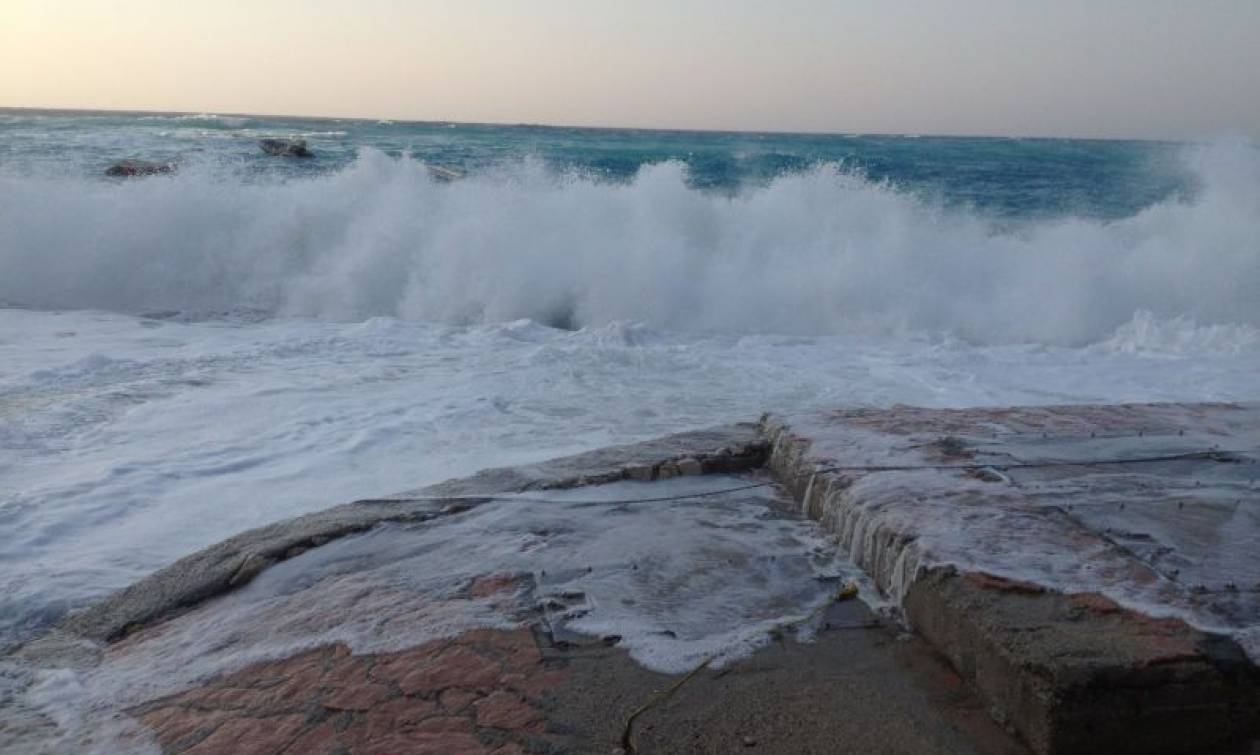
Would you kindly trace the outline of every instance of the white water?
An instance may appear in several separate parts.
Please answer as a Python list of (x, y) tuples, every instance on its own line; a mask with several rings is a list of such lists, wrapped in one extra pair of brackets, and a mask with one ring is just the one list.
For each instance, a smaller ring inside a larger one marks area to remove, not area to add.
[[(29, 670), (0, 663), (0, 694), (6, 676), (32, 682), (26, 700), (59, 722), (59, 733), (45, 742), (55, 752), (124, 753), (157, 751), (141, 738), (129, 737), (123, 709), (195, 686), (198, 680), (339, 641), (356, 653), (392, 652), (482, 627), (513, 628), (541, 618), (559, 640), (578, 632), (616, 644), (649, 669), (682, 674), (705, 662), (716, 669), (771, 642), (771, 629), (809, 639), (820, 624), (817, 612), (842, 583), (857, 575), (813, 522), (790, 516), (775, 486), (687, 500), (623, 502), (627, 499), (715, 492), (750, 485), (748, 478), (709, 475), (658, 482), (623, 482), (549, 493), (545, 502), (534, 496), (493, 502), (416, 526), (387, 525), (319, 547), (267, 570), (243, 588), (204, 603), (175, 621), (112, 646), (96, 663), (75, 668)], [(514, 576), (514, 584), (486, 595), (471, 588), (484, 575)]]
[(226, 165), (190, 164), (174, 176), (121, 183), (73, 178), (0, 175), (0, 300), (31, 307), (215, 313), (257, 310), (337, 320), (384, 316), (459, 324), (496, 323), (520, 318), (590, 327), (625, 320), (671, 330), (810, 334), (885, 333), (906, 329), (944, 332), (977, 343), (1032, 342), (1077, 345), (1098, 341), (1144, 309), (1163, 319), (1186, 315), (1206, 324), (1260, 326), (1260, 149), (1242, 141), (1186, 149), (1187, 168), (1199, 185), (1192, 198), (1169, 200), (1116, 223), (1066, 217), (999, 231), (980, 213), (944, 210), (908, 194), (826, 165), (729, 198), (688, 188), (681, 164), (647, 166), (628, 184), (605, 183), (553, 173), (530, 161), (443, 185), (417, 163), (366, 150), (352, 167), (334, 174), (302, 180), (245, 182)]
[(915, 404), (931, 406), (1107, 401), (1255, 399), (1260, 363), (1260, 342), (1250, 328), (1205, 327), (1141, 315), (1108, 341), (1083, 349), (1032, 345), (980, 347), (921, 337), (679, 335), (621, 323), (569, 333), (527, 322), (463, 328), (379, 318), (355, 324), (283, 319), (258, 322), (173, 322), (88, 312), (55, 313), (0, 309), (0, 528), (0, 605), (4, 632), (40, 624), (195, 550), (247, 528), (360, 497), (383, 495), (494, 466), (521, 463), (691, 428), (755, 418), (764, 410), (789, 411), (814, 406)]
[[(841, 579), (855, 575), (811, 521), (788, 517), (776, 503), (778, 490), (766, 488), (706, 499), (614, 505), (594, 502), (649, 496), (684, 495), (750, 484), (747, 478), (706, 476), (655, 484), (627, 482), (551, 493), (548, 503), (500, 501), (416, 527), (390, 525), (339, 540), (271, 568), (246, 587), (205, 604), (164, 629), (117, 646), (87, 678), (84, 692), (96, 707), (116, 709), (174, 692), (206, 676), (333, 642), (344, 642), (356, 653), (393, 652), (484, 626), (512, 628), (542, 605), (550, 627), (614, 641), (647, 667), (669, 673), (683, 673), (706, 661), (716, 667), (768, 642), (768, 629), (804, 619), (834, 593)], [(523, 576), (517, 587), (487, 597), (468, 594), (472, 581), (487, 574)]]

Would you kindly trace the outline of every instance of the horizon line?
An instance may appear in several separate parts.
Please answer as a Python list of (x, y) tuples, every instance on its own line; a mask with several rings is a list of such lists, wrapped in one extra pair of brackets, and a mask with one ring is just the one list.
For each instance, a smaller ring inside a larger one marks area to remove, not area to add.
[(254, 113), (230, 111), (188, 110), (157, 110), (130, 108), (91, 108), (0, 105), (0, 111), (34, 111), (51, 113), (84, 114), (204, 116), (366, 122), (397, 124), (559, 129), (601, 131), (630, 131), (705, 134), (734, 134), (802, 136), (1003, 139), (1140, 142), (1178, 144), (1195, 142), (1200, 140), (1186, 137), (1090, 136), (1075, 136), (983, 133), (844, 131), (774, 129), (742, 129), (593, 125), (536, 122), (478, 121), (360, 116), (315, 115), (284, 113)]

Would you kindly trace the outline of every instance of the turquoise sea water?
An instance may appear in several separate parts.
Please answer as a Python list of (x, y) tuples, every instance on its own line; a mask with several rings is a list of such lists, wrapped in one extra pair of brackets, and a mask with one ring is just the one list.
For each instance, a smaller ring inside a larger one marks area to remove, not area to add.
[[(202, 114), (94, 113), (0, 110), (0, 171), (20, 173), (96, 176), (116, 160), (135, 159), (194, 164), (213, 163), (237, 172), (243, 180), (259, 176), (303, 177), (345, 169), (366, 148), (465, 172), (487, 171), (526, 159), (538, 160), (552, 170), (572, 172), (595, 180), (627, 181), (646, 165), (674, 160), (686, 166), (688, 184), (696, 188), (731, 192), (827, 164), (841, 165), (876, 182), (885, 182), (952, 204), (964, 204), (1013, 219), (1070, 214), (1103, 218), (1120, 218), (1170, 196), (1193, 190), (1194, 180), (1175, 159), (1180, 145), (1154, 142), (1052, 139), (971, 138), (892, 135), (693, 132), (238, 116)], [(304, 138), (318, 157), (312, 161), (268, 158), (257, 146), (259, 138)]]

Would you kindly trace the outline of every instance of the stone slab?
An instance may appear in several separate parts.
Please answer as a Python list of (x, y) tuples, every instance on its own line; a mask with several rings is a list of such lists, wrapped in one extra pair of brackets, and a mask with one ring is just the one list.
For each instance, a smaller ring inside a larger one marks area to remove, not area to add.
[(887, 410), (843, 410), (763, 419), (772, 448), (769, 464), (795, 493), (804, 511), (824, 524), (920, 632), (984, 698), (993, 716), (1016, 730), (1037, 753), (1199, 753), (1254, 738), (1260, 729), (1260, 676), (1249, 654), (1260, 610), (1260, 556), (1253, 533), (1260, 506), (1254, 484), (1260, 439), (1260, 409), (1253, 405), (1149, 404), (952, 410), (897, 407)]
[[(858, 600), (832, 606), (816, 639), (804, 644), (787, 639), (727, 668), (701, 671), (665, 697), (678, 678), (646, 671), (620, 649), (600, 642), (554, 642), (542, 626), (512, 631), (478, 631), (394, 653), (352, 655), (342, 646), (322, 647), (285, 659), (256, 664), (179, 694), (156, 700), (130, 711), (164, 753), (207, 755), (365, 755), (371, 753), (494, 753), (766, 753), (774, 755), (886, 753), (890, 755), (1024, 755), (1027, 750), (986, 716), (978, 700), (925, 645), (878, 618)], [(631, 728), (625, 725), (632, 713), (647, 706)]]
[[(823, 523), (923, 639), (897, 639), (894, 628), (826, 631), (815, 645), (779, 643), (723, 673), (702, 672), (640, 719), (642, 752), (731, 752), (737, 747), (772, 752), (1019, 752), (1000, 726), (1014, 730), (1035, 753), (1190, 753), (1248, 747), (1260, 729), (1260, 681), (1252, 654), (1260, 611), (1260, 554), (1255, 547), (1260, 409), (1249, 405), (1145, 405), (956, 410), (844, 410), (777, 417), (608, 449), (524, 467), (494, 470), (384, 499), (356, 502), (242, 534), (180, 561), (92, 607), (17, 653), (25, 661), (52, 667), (94, 663), (76, 655), (119, 652), (194, 606), (247, 583), (268, 567), (337, 538), (391, 522), (420, 522), (473, 508), (493, 495), (769, 466), (795, 495), (803, 511)], [(537, 678), (507, 665), (523, 634), (500, 632), (413, 650), (349, 658), (344, 647), (327, 646), (252, 667), (249, 683), (220, 680), (132, 710), (168, 752), (287, 751), (608, 752), (618, 747), (619, 721), (674, 680), (641, 669), (615, 647), (538, 644), (538, 664), (558, 673)], [(0, 723), (0, 740), (37, 742), (44, 724), (12, 707)], [(468, 588), (478, 598), (511, 588), (512, 580), (491, 573)], [(953, 669), (934, 668), (929, 647)]]
[(352, 502), (244, 532), (177, 561), (142, 580), (67, 618), (60, 632), (97, 641), (109, 641), (249, 582), (267, 567), (336, 538), (357, 533), (386, 522), (418, 522), (476, 505), (480, 496), (591, 485), (623, 479), (654, 479), (676, 473), (679, 463), (688, 468), (699, 466), (704, 473), (736, 472), (760, 466), (766, 453), (763, 441), (755, 424), (744, 423), (672, 435), (646, 442), (610, 447), (530, 465), (486, 470), (466, 478), (452, 480), (385, 498)]

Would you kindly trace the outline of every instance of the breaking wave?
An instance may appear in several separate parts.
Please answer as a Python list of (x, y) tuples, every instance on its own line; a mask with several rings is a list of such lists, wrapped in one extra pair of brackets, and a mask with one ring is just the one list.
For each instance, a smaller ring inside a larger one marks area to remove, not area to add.
[(978, 343), (1080, 344), (1127, 338), (1132, 345), (1163, 337), (1151, 323), (1173, 321), (1244, 329), (1214, 332), (1213, 338), (1234, 338), (1260, 325), (1260, 161), (1254, 144), (1235, 142), (1187, 148), (1184, 156), (1199, 185), (1191, 197), (1158, 203), (1129, 218), (1110, 222), (1071, 217), (1003, 227), (979, 212), (951, 209), (835, 166), (821, 166), (730, 197), (689, 188), (682, 164), (645, 166), (630, 182), (613, 183), (552, 171), (528, 161), (443, 184), (415, 161), (366, 150), (344, 171), (283, 182), (245, 182), (208, 166), (190, 166), (177, 175), (123, 183), (67, 178), (0, 176), (0, 303), (37, 308), (218, 313), (246, 310), (349, 321), (380, 315), (458, 323), (500, 322), (526, 318), (556, 326), (581, 328), (628, 320), (666, 329), (753, 333), (936, 332)]

